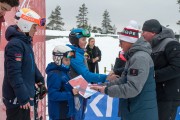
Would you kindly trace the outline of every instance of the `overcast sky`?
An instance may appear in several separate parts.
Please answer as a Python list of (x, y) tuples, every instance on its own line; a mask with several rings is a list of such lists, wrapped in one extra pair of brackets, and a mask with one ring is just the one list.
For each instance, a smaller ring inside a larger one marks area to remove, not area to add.
[(46, 0), (46, 8), (47, 19), (58, 4), (61, 8), (61, 14), (63, 18), (63, 22), (65, 23), (64, 29), (69, 30), (73, 27), (76, 27), (76, 16), (77, 16), (79, 12), (79, 8), (84, 2), (89, 11), (88, 15), (87, 15), (89, 20), (88, 23), (92, 26), (96, 26), (101, 27), (102, 20), (102, 16), (106, 8), (109, 13), (111, 21), (111, 25), (115, 25), (117, 27), (118, 31), (121, 31), (123, 27), (127, 26), (130, 20), (135, 20), (140, 24), (138, 25), (142, 26), (145, 20), (151, 19), (153, 18), (159, 20), (161, 24), (165, 26), (169, 24), (169, 28), (172, 28), (175, 32), (179, 33), (180, 31), (180, 26), (176, 25), (176, 23), (180, 18), (179, 7), (177, 3), (177, 0)]

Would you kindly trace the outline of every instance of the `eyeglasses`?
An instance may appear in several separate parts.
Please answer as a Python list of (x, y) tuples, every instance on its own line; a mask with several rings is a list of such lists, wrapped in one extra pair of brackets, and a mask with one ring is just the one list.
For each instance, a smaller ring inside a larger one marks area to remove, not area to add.
[(40, 26), (44, 26), (46, 22), (46, 18), (37, 19), (35, 18), (29, 17), (31, 16), (27, 16), (23, 14), (19, 17), (21, 18), (28, 21), (33, 22), (39, 25)]
[(58, 52), (57, 54), (57, 52), (53, 52), (53, 55), (56, 56), (62, 56), (68, 58), (75, 58), (75, 51), (67, 51), (69, 52), (62, 53)]

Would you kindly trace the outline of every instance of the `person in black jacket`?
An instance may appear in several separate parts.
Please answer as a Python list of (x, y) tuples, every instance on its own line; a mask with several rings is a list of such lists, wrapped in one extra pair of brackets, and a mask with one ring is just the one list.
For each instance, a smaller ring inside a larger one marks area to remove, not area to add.
[(6, 114), (7, 116), (6, 120), (30, 120), (30, 106), (34, 106), (35, 88), (35, 82), (39, 88), (40, 96), (38, 96), (42, 99), (46, 94), (46, 88), (44, 84), (44, 79), (42, 75), (38, 69), (35, 62), (34, 53), (32, 47), (32, 39), (37, 29), (36, 30), (37, 25), (41, 26), (45, 25), (45, 23), (44, 19), (41, 19), (39, 15), (31, 9), (23, 8), (16, 13), (15, 17), (16, 21), (16, 25), (12, 25), (7, 28), (5, 35), (5, 36), (8, 42), (9, 41), (5, 48), (5, 53), (4, 58), (5, 56), (4, 67), (4, 77), (2, 93), (3, 95), (3, 101), (6, 107)]
[(125, 52), (121, 51), (119, 52), (119, 56), (116, 58), (114, 67), (112, 71), (111, 70), (110, 74), (115, 74), (119, 76), (121, 76), (121, 75), (124, 70), (125, 65), (126, 61), (125, 56), (124, 58), (124, 53)]
[(142, 31), (143, 31), (142, 35), (146, 41), (147, 40), (151, 44), (152, 48), (152, 55), (151, 55), (154, 62), (155, 70), (156, 89), (157, 95), (158, 108), (159, 116), (159, 120), (175, 120), (177, 108), (180, 106), (180, 44), (175, 38), (175, 36), (172, 30), (168, 28), (163, 27), (159, 22), (158, 20), (152, 19), (151, 20), (147, 20), (143, 25)]
[(93, 38), (89, 38), (87, 47), (86, 48), (87, 51), (86, 51), (89, 57), (87, 57), (88, 66), (90, 71), (94, 73), (99, 73), (99, 69), (98, 62), (102, 61), (101, 60), (101, 53), (100, 49), (96, 46), (95, 45), (95, 39)]

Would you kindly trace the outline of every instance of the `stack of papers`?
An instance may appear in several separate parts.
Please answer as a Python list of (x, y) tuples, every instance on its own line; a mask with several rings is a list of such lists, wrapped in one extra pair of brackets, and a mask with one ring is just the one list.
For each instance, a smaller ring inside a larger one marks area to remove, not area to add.
[(79, 90), (79, 94), (85, 98), (87, 98), (91, 96), (97, 92), (98, 91), (96, 91), (92, 89), (90, 89), (91, 84), (87, 84), (89, 83), (81, 76), (83, 75), (80, 75), (70, 80), (69, 82), (72, 87), (78, 89)]

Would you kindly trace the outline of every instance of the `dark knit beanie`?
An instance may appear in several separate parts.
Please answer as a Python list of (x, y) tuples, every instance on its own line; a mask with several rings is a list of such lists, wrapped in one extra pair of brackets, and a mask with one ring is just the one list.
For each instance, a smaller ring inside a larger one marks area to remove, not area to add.
[(157, 34), (161, 32), (162, 31), (162, 27), (158, 20), (154, 19), (152, 19), (145, 21), (145, 23), (143, 25), (142, 31), (144, 31), (153, 32)]

